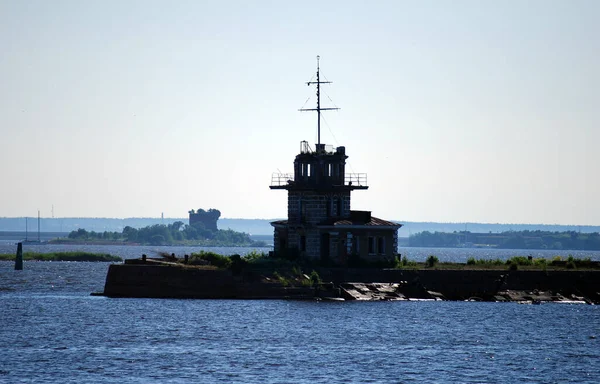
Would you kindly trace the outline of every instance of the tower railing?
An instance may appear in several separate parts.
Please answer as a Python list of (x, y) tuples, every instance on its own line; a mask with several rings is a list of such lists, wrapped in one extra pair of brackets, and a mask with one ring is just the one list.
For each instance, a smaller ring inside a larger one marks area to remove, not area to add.
[[(346, 173), (344, 179), (344, 185), (349, 186), (365, 187), (368, 186), (367, 179), (367, 173)], [(294, 181), (294, 175), (291, 173), (272, 173), (271, 186), (286, 186)]]
[(345, 176), (344, 183), (345, 185), (356, 186), (368, 186), (367, 181), (367, 173), (346, 173)]
[(273, 173), (272, 176), (271, 182), (271, 186), (283, 186), (287, 185), (294, 180), (294, 175), (290, 173)]
[[(306, 140), (300, 142), (300, 153), (303, 154), (321, 153), (321, 151), (319, 151), (319, 146), (316, 147), (318, 148), (314, 151)], [(322, 147), (322, 153), (325, 154), (332, 154), (336, 153), (336, 149), (333, 145), (327, 144), (323, 144)]]

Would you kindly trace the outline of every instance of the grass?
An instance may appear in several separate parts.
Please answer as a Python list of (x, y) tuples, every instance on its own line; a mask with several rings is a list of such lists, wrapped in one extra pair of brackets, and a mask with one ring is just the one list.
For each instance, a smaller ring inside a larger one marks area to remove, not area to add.
[[(48, 253), (26, 252), (23, 253), (23, 259), (26, 260), (49, 261), (75, 261), (98, 262), (109, 262), (122, 261), (122, 257), (115, 256), (108, 254), (95, 253), (74, 251), (75, 252), (58, 252)], [(0, 254), (0, 260), (15, 260), (16, 256), (15, 254)]]

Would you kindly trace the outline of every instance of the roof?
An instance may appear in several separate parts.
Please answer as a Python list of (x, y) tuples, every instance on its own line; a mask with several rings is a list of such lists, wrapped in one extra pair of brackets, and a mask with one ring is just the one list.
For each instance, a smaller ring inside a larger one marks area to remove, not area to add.
[[(317, 225), (320, 226), (330, 226), (339, 227), (354, 226), (352, 227), (361, 226), (384, 227), (393, 227), (398, 228), (402, 227), (402, 224), (396, 223), (378, 218), (372, 216), (368, 222), (360, 221), (353, 221), (349, 219), (337, 219), (333, 218), (322, 222)], [(271, 222), (271, 226), (288, 226), (288, 220), (279, 220)]]
[(371, 216), (369, 221), (365, 222), (366, 221), (356, 221), (358, 220), (353, 221), (350, 219), (333, 219), (327, 220), (319, 225), (334, 226), (354, 226), (361, 225), (379, 227), (400, 227), (403, 225), (389, 221), (388, 221), (375, 217)]

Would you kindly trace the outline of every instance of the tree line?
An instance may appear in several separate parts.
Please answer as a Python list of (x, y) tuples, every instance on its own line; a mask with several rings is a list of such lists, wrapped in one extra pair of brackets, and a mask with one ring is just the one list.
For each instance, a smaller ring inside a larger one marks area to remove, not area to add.
[(409, 246), (420, 247), (454, 247), (477, 246), (486, 246), (507, 249), (550, 249), (561, 250), (565, 249), (570, 250), (600, 250), (600, 235), (598, 232), (590, 233), (581, 233), (574, 231), (554, 232), (537, 230), (533, 231), (527, 230), (522, 231), (510, 231), (499, 233), (473, 233), (466, 231), (449, 233), (445, 232), (431, 232), (425, 231), (409, 236)]
[(193, 244), (211, 246), (265, 246), (264, 242), (252, 240), (249, 234), (235, 231), (229, 229), (225, 230), (219, 230), (207, 229), (203, 223), (199, 222), (189, 225), (185, 224), (181, 220), (168, 225), (160, 224), (156, 224), (137, 229), (127, 225), (121, 232), (112, 232), (106, 231), (102, 232), (88, 231), (82, 228), (69, 233), (68, 238), (74, 240), (84, 241), (89, 240), (94, 241), (118, 241), (130, 243), (135, 243), (157, 245), (186, 244)]

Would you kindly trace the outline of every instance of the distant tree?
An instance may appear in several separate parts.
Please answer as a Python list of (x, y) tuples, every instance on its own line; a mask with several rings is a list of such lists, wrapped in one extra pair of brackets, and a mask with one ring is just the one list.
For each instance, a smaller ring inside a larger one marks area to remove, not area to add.
[(165, 239), (163, 236), (159, 235), (153, 235), (150, 239), (150, 243), (153, 245), (162, 245), (165, 243)]
[(68, 236), (69, 238), (74, 239), (87, 239), (89, 235), (87, 231), (85, 229), (81, 228), (80, 228), (76, 231), (72, 231)]
[(122, 233), (126, 241), (133, 242), (137, 241), (138, 239), (138, 230), (130, 226), (127, 226), (123, 229)]
[(181, 221), (175, 221), (175, 222), (170, 225), (169, 224), (169, 229), (176, 232), (182, 230), (185, 224)]

